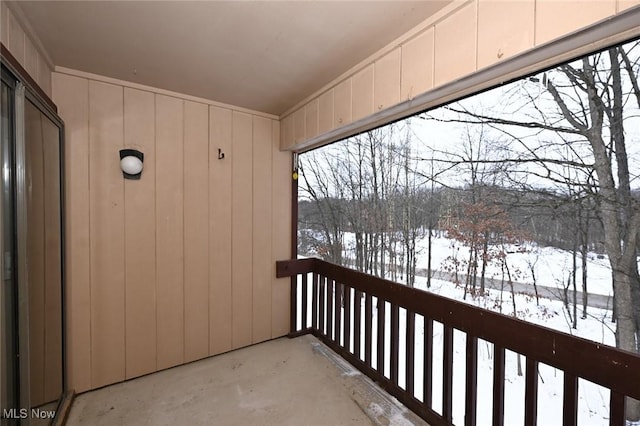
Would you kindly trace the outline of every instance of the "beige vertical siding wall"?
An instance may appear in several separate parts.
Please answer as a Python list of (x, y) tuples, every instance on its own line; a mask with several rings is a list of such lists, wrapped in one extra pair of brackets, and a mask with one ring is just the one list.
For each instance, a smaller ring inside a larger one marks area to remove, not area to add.
[[(275, 280), (275, 261), (290, 256), (290, 184), (291, 154), (278, 150), (279, 124), (277, 118), (168, 92), (66, 70), (53, 73), (53, 98), (66, 125), (66, 179), (67, 363), (69, 386), (80, 392), (287, 334), (288, 330), (289, 292), (288, 279)], [(124, 147), (140, 149), (145, 156), (142, 180), (123, 180), (117, 152)], [(226, 157), (218, 160), (218, 148)]]
[(611, 16), (639, 4), (640, 0), (465, 0), (455, 2), (355, 67), (285, 114), (281, 118), (281, 149), (294, 150), (309, 146), (308, 141), (313, 138), (322, 139), (322, 134), (337, 129), (460, 78)]
[(51, 96), (51, 77), (53, 69), (53, 64), (38, 39), (30, 29), (25, 20), (21, 19), (17, 11), (7, 6), (6, 1), (0, 1), (0, 41), (11, 53), (47, 95)]

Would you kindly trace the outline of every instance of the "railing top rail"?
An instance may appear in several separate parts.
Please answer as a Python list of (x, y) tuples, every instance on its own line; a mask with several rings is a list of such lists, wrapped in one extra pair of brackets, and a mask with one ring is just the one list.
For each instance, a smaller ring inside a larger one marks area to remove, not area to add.
[(409, 287), (334, 264), (318, 259), (303, 259), (277, 262), (277, 277), (287, 277), (309, 272), (315, 272), (335, 281), (349, 286), (465, 332), (569, 373), (601, 385), (634, 398), (640, 399), (640, 356), (629, 352), (563, 333), (557, 331), (420, 290)]

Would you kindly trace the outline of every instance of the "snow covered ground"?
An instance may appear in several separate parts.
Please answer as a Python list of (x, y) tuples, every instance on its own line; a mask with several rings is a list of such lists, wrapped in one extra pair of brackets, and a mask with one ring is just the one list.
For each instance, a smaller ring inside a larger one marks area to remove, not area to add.
[[(542, 286), (562, 288), (570, 276), (572, 268), (573, 261), (571, 252), (552, 247), (543, 247), (531, 242), (520, 246), (507, 246), (507, 261), (515, 282), (533, 283), (531, 268), (535, 271), (537, 284)], [(589, 252), (587, 258), (588, 292), (610, 296), (612, 295), (612, 285), (611, 270), (607, 256)], [(468, 259), (469, 249), (457, 241), (440, 236), (432, 239), (433, 254), (432, 263), (436, 269), (441, 269), (447, 258), (457, 256), (458, 260)], [(428, 253), (426, 237), (416, 242), (417, 260), (417, 268), (426, 268)], [(502, 270), (496, 262), (488, 264), (486, 277), (500, 279), (502, 275)], [(582, 274), (581, 259), (578, 254), (577, 263), (577, 279), (578, 290), (581, 290)]]
[[(611, 321), (611, 311), (589, 308), (587, 318), (578, 320), (577, 329), (572, 329), (569, 315), (562, 302), (541, 298), (539, 305), (531, 295), (515, 294), (516, 314), (520, 319), (608, 345), (615, 345), (615, 325)], [(526, 247), (513, 247), (507, 257), (511, 269), (520, 271), (516, 281), (532, 283), (531, 268), (533, 264), (538, 284), (560, 288), (569, 276), (572, 264), (571, 253), (548, 247), (539, 247), (531, 243)], [(539, 367), (538, 400), (538, 424), (543, 426), (562, 424), (563, 372), (542, 364)], [(609, 391), (580, 378), (579, 386), (578, 425), (608, 425)], [(478, 396), (477, 425), (491, 424), (493, 367), (493, 344), (483, 341), (478, 341)], [(523, 424), (525, 377), (517, 375), (517, 354), (507, 351), (505, 370), (505, 425)], [(465, 333), (454, 331), (453, 419), (455, 424), (464, 423)], [(588, 264), (589, 292), (611, 295), (611, 274), (607, 258), (590, 253)], [(442, 326), (436, 322), (434, 326), (433, 383), (433, 410), (442, 413)], [(435, 269), (439, 269), (448, 256), (456, 255), (462, 258), (468, 255), (468, 249), (459, 243), (443, 237), (433, 238), (433, 263)], [(427, 289), (425, 277), (416, 277), (415, 287), (463, 302), (463, 289), (453, 283), (439, 280), (432, 280), (431, 288)], [(421, 318), (416, 318), (415, 374), (415, 396), (422, 400), (423, 350), (422, 346), (424, 329)], [(464, 302), (495, 311), (499, 310), (500, 292), (496, 290), (488, 290), (486, 296), (474, 298), (468, 295)], [(404, 387), (404, 330), (406, 322), (406, 311), (400, 310), (400, 385)], [(427, 242), (425, 238), (418, 243), (418, 268), (426, 268)], [(513, 309), (510, 292), (505, 291), (502, 296), (504, 314), (512, 314)], [(487, 277), (500, 278), (502, 272), (497, 266), (489, 265)], [(376, 312), (374, 308), (373, 344), (376, 344)], [(389, 370), (390, 354), (387, 346), (385, 359), (387, 375)], [(390, 333), (390, 319), (387, 315), (386, 333)], [(352, 236), (347, 236), (345, 241), (348, 247)], [(582, 279), (578, 270), (578, 283)]]

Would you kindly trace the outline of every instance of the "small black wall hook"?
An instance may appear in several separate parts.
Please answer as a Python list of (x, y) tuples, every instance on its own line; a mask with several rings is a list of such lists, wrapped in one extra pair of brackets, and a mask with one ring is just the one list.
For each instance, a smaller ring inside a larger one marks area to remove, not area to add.
[(225, 158), (225, 155), (219, 147), (218, 152), (218, 159), (221, 160)]

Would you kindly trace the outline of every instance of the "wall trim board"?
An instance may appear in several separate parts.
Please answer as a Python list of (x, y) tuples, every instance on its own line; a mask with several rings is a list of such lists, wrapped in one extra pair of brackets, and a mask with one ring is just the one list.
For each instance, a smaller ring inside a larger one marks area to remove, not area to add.
[(55, 66), (54, 72), (101, 82), (108, 83), (130, 88), (151, 92), (157, 94), (163, 95), (204, 104), (211, 106), (215, 106), (219, 107), (275, 120), (279, 120), (279, 116), (275, 115), (223, 103), (208, 99), (180, 93), (136, 83), (82, 71), (59, 66)]
[[(633, 38), (640, 36), (640, 6), (636, 6), (618, 14), (600, 21), (591, 26), (572, 32), (566, 36), (527, 50), (496, 64), (491, 65), (463, 77), (442, 85), (388, 108), (343, 126), (291, 146), (284, 150), (300, 153), (349, 137), (370, 129), (396, 121), (425, 110), (431, 109), (460, 98), (489, 89), (529, 74), (542, 71), (555, 65)], [(311, 99), (321, 93), (317, 92)], [(281, 119), (286, 118), (284, 114)]]

